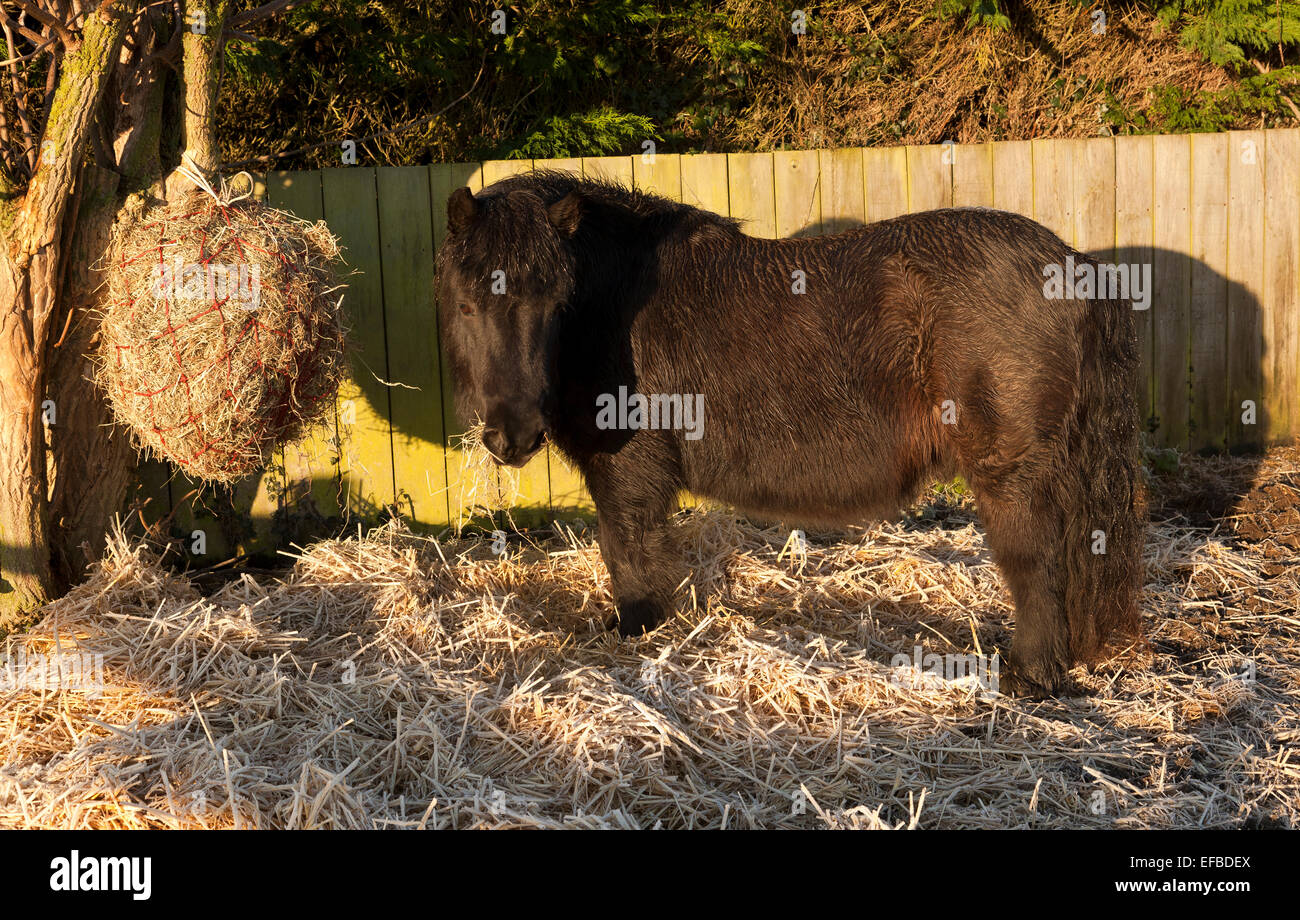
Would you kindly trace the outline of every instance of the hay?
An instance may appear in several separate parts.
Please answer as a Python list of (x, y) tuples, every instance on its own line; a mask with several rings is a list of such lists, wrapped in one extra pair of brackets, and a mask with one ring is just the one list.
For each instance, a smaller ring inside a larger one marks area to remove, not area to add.
[(109, 253), (107, 306), (103, 310), (96, 378), (108, 397), (116, 420), (130, 428), (139, 447), (173, 462), (189, 475), (212, 482), (231, 483), (262, 469), (272, 447), (295, 439), (332, 409), (338, 383), (343, 374), (344, 323), (339, 288), (331, 266), (339, 257), (338, 245), (323, 221), (313, 224), (248, 199), (225, 203), (209, 192), (194, 191), (153, 209), (140, 219), (119, 224)]
[(461, 457), (461, 472), (451, 496), (452, 504), (457, 508), (456, 519), (451, 523), (456, 534), (462, 533), (479, 518), (495, 519), (499, 516), (512, 525), (511, 508), (515, 506), (521, 493), (520, 473), (518, 469), (498, 465), (482, 440), (482, 434), (486, 426), (482, 421), (478, 421), (455, 440), (455, 447)]
[[(79, 649), (103, 654), (105, 687), (98, 697), (68, 690), (0, 689), (0, 827), (412, 828), (539, 827), (1293, 827), (1300, 822), (1300, 624), (1296, 567), (1264, 575), (1261, 547), (1226, 531), (1158, 521), (1148, 538), (1146, 615), (1151, 647), (1078, 676), (1091, 696), (1037, 703), (982, 695), (968, 683), (911, 679), (890, 660), (917, 645), (938, 653), (1006, 647), (1011, 613), (1007, 595), (969, 510), (939, 503), (920, 516), (827, 541), (810, 534), (806, 553), (791, 553), (784, 529), (761, 528), (720, 512), (683, 513), (678, 533), (697, 575), (678, 617), (648, 638), (620, 642), (599, 627), (608, 610), (608, 580), (590, 533), (567, 530), (498, 559), (485, 538), (437, 542), (390, 526), (366, 537), (317, 543), (281, 579), (238, 578), (208, 597), (119, 534), (90, 581), (48, 606), (38, 627), (12, 641), (11, 655)], [(1240, 677), (1247, 658), (1256, 666), (1254, 682)], [(1268, 475), (1295, 477), (1299, 463)]]

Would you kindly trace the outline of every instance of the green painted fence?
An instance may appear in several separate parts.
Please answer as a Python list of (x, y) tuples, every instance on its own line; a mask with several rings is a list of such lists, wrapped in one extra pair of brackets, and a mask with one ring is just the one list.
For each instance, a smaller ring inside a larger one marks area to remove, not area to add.
[[(1300, 129), (1227, 133), (762, 153), (638, 156), (270, 173), (257, 181), (260, 198), (305, 218), (326, 220), (343, 242), (354, 276), (346, 298), (358, 351), (327, 428), (278, 452), (265, 474), (224, 494), (207, 490), (152, 463), (142, 465), (140, 478), (154, 516), (170, 511), (174, 534), (205, 530), (209, 559), (279, 547), (397, 513), (421, 529), (438, 531), (459, 517), (465, 472), (444, 362), (440, 358), (433, 295), (434, 253), (446, 234), (445, 200), (459, 186), (478, 191), (505, 176), (544, 167), (615, 180), (744, 220), (747, 233), (764, 238), (827, 233), (909, 212), (949, 206), (988, 206), (1022, 213), (1044, 224), (1077, 248), (1107, 261), (1153, 264), (1154, 292), (1150, 309), (1138, 313), (1143, 365), (1137, 398), (1154, 443), (1187, 449), (1228, 448), (1287, 441), (1300, 429)], [(516, 523), (534, 523), (586, 514), (592, 506), (580, 480), (548, 448), (522, 470)], [(1257, 406), (1254, 425), (1243, 422), (1243, 402)]]

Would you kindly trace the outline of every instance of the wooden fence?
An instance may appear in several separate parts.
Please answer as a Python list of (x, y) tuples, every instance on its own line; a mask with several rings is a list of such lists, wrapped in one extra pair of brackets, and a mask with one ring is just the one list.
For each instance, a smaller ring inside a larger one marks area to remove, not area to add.
[[(763, 153), (637, 156), (273, 173), (258, 179), (259, 196), (308, 220), (323, 218), (340, 238), (355, 270), (346, 301), (360, 350), (327, 429), (281, 451), (265, 474), (220, 497), (155, 464), (143, 465), (141, 479), (155, 515), (171, 508), (175, 533), (205, 529), (208, 557), (272, 547), (396, 511), (419, 528), (437, 530), (457, 519), (464, 469), (436, 327), (433, 278), (434, 254), (446, 234), (446, 198), (460, 185), (476, 191), (510, 174), (545, 167), (615, 180), (744, 220), (746, 232), (762, 238), (827, 233), (909, 212), (952, 206), (986, 206), (1018, 212), (1041, 222), (1074, 246), (1108, 262), (1151, 264), (1154, 283), (1150, 309), (1137, 313), (1144, 364), (1136, 397), (1154, 443), (1188, 449), (1233, 448), (1290, 440), (1300, 426), (1300, 129), (1224, 133)], [(592, 508), (578, 477), (547, 449), (522, 470), (517, 522), (581, 515)]]

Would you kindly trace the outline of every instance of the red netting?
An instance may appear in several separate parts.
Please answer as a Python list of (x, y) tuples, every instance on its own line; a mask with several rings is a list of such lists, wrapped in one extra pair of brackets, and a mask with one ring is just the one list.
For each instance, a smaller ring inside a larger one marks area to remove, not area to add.
[(118, 420), (131, 427), (139, 443), (200, 479), (229, 483), (260, 470), (273, 446), (294, 439), (331, 409), (343, 367), (344, 332), (340, 288), (333, 271), (339, 248), (324, 223), (310, 224), (250, 200), (225, 205), (197, 192), (121, 229), (114, 242), (101, 335), (99, 377)]

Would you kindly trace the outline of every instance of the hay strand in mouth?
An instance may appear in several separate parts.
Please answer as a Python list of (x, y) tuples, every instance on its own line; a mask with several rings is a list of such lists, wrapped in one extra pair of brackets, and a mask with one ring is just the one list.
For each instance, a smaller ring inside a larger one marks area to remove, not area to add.
[(482, 436), (486, 426), (480, 419), (456, 439), (456, 447), (462, 458), (461, 473), (452, 497), (457, 506), (457, 518), (453, 525), (457, 533), (463, 533), (479, 515), (504, 518), (511, 529), (515, 529), (509, 510), (517, 504), (521, 490), (519, 470), (498, 463), (483, 441)]

